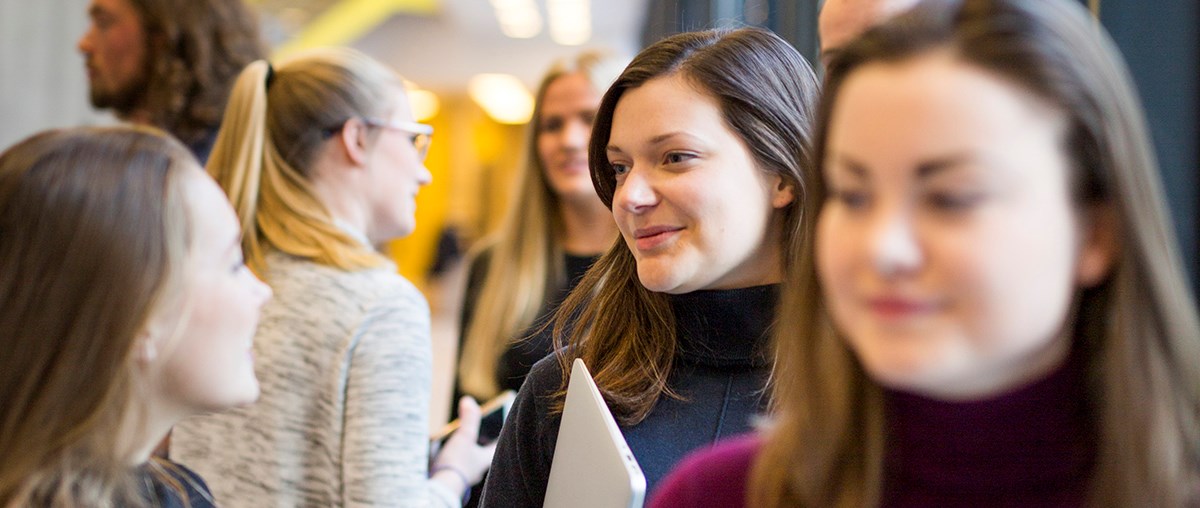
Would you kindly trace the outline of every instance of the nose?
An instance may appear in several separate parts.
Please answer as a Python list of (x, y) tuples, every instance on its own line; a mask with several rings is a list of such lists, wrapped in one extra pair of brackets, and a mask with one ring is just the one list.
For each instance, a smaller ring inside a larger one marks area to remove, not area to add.
[(270, 300), (273, 296), (273, 291), (271, 287), (256, 276), (253, 276), (254, 291), (258, 301), (258, 307), (262, 306)]
[(79, 52), (85, 55), (90, 55), (93, 49), (92, 34), (93, 30), (89, 25), (89, 27), (77, 42), (77, 48)]
[(428, 168), (423, 164), (422, 164), (418, 173), (417, 177), (417, 181), (420, 186), (424, 186), (430, 184), (432, 181), (432, 175)]
[(633, 214), (643, 213), (657, 204), (659, 199), (652, 182), (641, 172), (630, 168), (624, 179), (616, 188), (613, 200), (615, 206)]
[(591, 125), (578, 118), (573, 118), (565, 123), (561, 132), (561, 142), (564, 149), (571, 150), (581, 150), (585, 148), (589, 140), (591, 129)]
[(909, 213), (900, 207), (881, 207), (873, 221), (871, 236), (871, 252), (876, 271), (885, 278), (890, 279), (917, 271), (923, 261), (923, 253), (913, 219)]

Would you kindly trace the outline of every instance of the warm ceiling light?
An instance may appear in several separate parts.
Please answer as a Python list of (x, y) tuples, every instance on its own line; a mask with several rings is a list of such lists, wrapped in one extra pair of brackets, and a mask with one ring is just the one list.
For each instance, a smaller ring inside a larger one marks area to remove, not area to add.
[(415, 119), (419, 122), (425, 122), (436, 116), (440, 108), (440, 102), (438, 96), (429, 90), (417, 89), (409, 89), (408, 96)]
[(590, 0), (547, 0), (547, 9), (549, 21), (551, 38), (557, 43), (563, 45), (580, 45), (590, 40), (592, 27)]
[(490, 0), (502, 31), (506, 36), (514, 38), (531, 38), (537, 36), (542, 30), (542, 19), (534, 0)]
[(468, 94), (492, 119), (500, 123), (509, 124), (523, 124), (529, 121), (533, 113), (534, 100), (532, 95), (521, 81), (514, 76), (506, 74), (479, 74), (472, 77), (468, 84)]

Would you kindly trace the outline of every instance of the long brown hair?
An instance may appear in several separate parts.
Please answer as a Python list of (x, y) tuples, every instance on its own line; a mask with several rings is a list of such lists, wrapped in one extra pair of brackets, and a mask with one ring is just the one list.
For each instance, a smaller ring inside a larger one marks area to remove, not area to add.
[(176, 283), (191, 238), (181, 174), (196, 163), (184, 146), (153, 129), (121, 127), (49, 131), (24, 140), (0, 155), (0, 311), (0, 495), (0, 506), (140, 506), (144, 501), (133, 483), (130, 450), (117, 450), (117, 436), (127, 433), (134, 399), (142, 396), (134, 377), (134, 344), (151, 314)]
[(260, 38), (257, 15), (240, 0), (128, 0), (139, 15), (146, 37), (146, 87), (134, 106), (149, 116), (148, 122), (171, 133), (186, 143), (194, 144), (219, 126), (233, 80), (246, 65), (265, 56), (266, 50)]
[(564, 228), (560, 200), (547, 181), (545, 165), (538, 153), (538, 141), (542, 128), (541, 108), (547, 89), (557, 79), (576, 73), (584, 75), (599, 94), (605, 90), (620, 69), (609, 56), (589, 51), (569, 61), (557, 62), (544, 77), (537, 90), (534, 110), (525, 147), (525, 162), (519, 169), (507, 211), (498, 231), (483, 242), (473, 255), (489, 251), (486, 279), (481, 287), (471, 322), (474, 326), (467, 330), (458, 375), (463, 391), (482, 400), (494, 396), (499, 390), (496, 380), (497, 363), (505, 348), (514, 341), (522, 339), (521, 333), (532, 326), (550, 290), (567, 282), (566, 268), (562, 261)]
[[(729, 31), (715, 30), (674, 35), (649, 46), (638, 54), (606, 93), (599, 107), (589, 146), (589, 164), (593, 182), (602, 201), (611, 209), (616, 177), (607, 155), (614, 111), (624, 93), (653, 79), (678, 74), (718, 101), (726, 124), (746, 145), (760, 171), (779, 176), (794, 189), (796, 198), (782, 212), (782, 248), (789, 253), (806, 241), (800, 206), (808, 198), (803, 175), (811, 171), (811, 130), (819, 84), (810, 66), (795, 49), (771, 32), (755, 27)], [(570, 365), (575, 357), (584, 359), (617, 419), (627, 425), (642, 421), (662, 395), (675, 396), (666, 385), (676, 352), (675, 321), (665, 295), (647, 290), (638, 279), (635, 259), (625, 243), (619, 240), (592, 267), (556, 313), (554, 328), (557, 357), (563, 372), (561, 396), (569, 378)]]
[[(1121, 238), (1119, 256), (1105, 281), (1076, 295), (1077, 312), (1070, 326), (1085, 359), (1092, 405), (1098, 418), (1098, 454), (1088, 502), (1096, 506), (1182, 506), (1197, 502), (1196, 480), (1200, 478), (1200, 341), (1200, 327), (1166, 210), (1142, 113), (1127, 72), (1111, 41), (1081, 7), (1065, 0), (933, 0), (847, 44), (830, 63), (817, 131), (817, 161), (823, 162), (830, 117), (843, 83), (857, 70), (870, 63), (905, 61), (939, 48), (949, 48), (963, 63), (986, 70), (1032, 93), (1058, 109), (1068, 122), (1063, 148), (1071, 164), (1073, 198), (1080, 208), (1111, 209)], [(880, 502), (885, 441), (881, 390), (835, 331), (822, 304), (811, 242), (790, 253), (797, 269), (787, 275), (776, 339), (778, 421), (767, 435), (752, 472), (747, 501), (751, 506), (872, 506)], [(817, 171), (806, 213), (814, 222), (827, 193)]]

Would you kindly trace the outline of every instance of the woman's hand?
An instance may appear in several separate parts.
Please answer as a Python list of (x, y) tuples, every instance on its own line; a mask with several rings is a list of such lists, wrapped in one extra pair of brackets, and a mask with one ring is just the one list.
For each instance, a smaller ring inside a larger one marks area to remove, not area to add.
[(481, 418), (480, 408), (472, 397), (463, 397), (459, 402), (459, 412), (460, 428), (451, 435), (432, 462), (431, 478), (456, 492), (465, 492), (467, 488), (478, 483), (489, 467), (496, 448), (496, 442), (485, 445), (477, 444)]

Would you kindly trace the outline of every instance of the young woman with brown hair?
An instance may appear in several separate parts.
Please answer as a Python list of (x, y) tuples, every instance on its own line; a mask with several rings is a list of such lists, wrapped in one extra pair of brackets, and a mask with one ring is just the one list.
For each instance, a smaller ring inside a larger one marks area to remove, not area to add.
[(199, 476), (183, 467), (150, 456), (173, 424), (186, 417), (253, 402), (259, 394), (249, 350), (261, 307), (271, 293), (241, 262), (238, 221), (223, 194), (180, 143), (151, 128), (109, 128), (51, 131), (33, 136), (0, 154), (0, 302), (0, 439), (0, 507), (214, 506), (212, 496)]
[(847, 45), (830, 62), (817, 137), (822, 171), (812, 187), (816, 240), (792, 253), (797, 268), (786, 285), (777, 342), (776, 423), (760, 438), (723, 446), (682, 466), (656, 506), (1196, 506), (1200, 492), (1200, 326), (1168, 218), (1150, 143), (1132, 83), (1111, 41), (1079, 5), (1065, 0), (931, 0)]
[(599, 108), (588, 152), (592, 179), (603, 203), (611, 208), (622, 238), (586, 274), (557, 312), (554, 336), (561, 348), (532, 368), (505, 426), (484, 493), (484, 506), (541, 506), (553, 455), (562, 401), (572, 360), (580, 357), (589, 365), (651, 487), (685, 452), (748, 429), (752, 417), (767, 406), (763, 390), (770, 365), (764, 343), (775, 318), (777, 287), (787, 269), (784, 254), (802, 239), (800, 203), (805, 198), (801, 174), (809, 170), (809, 131), (819, 86), (813, 72), (795, 49), (769, 31), (749, 29), (687, 33), (669, 37), (640, 52), (606, 93)]

